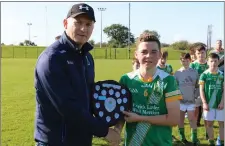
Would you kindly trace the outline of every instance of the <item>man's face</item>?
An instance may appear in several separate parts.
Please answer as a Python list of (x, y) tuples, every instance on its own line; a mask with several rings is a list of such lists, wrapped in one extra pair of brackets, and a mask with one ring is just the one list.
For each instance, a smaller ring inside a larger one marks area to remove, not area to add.
[(87, 15), (88, 14), (81, 14), (73, 18), (69, 18), (64, 20), (64, 27), (68, 36), (74, 41), (78, 44), (82, 45), (88, 41), (93, 31), (94, 25), (94, 21), (91, 20)]
[(181, 61), (182, 66), (185, 67), (189, 67), (191, 60), (189, 59), (182, 58)]
[(221, 41), (217, 41), (216, 44), (216, 49), (219, 50), (222, 48), (222, 42)]
[(198, 60), (202, 60), (206, 58), (206, 51), (204, 50), (199, 50), (201, 51), (196, 50), (195, 54)]
[(140, 64), (140, 66), (143, 66), (145, 68), (150, 69), (156, 66), (160, 57), (161, 54), (159, 50), (159, 46), (158, 46), (157, 42), (141, 42), (138, 47), (138, 48), (135, 52), (135, 56), (138, 60)]
[(219, 64), (219, 60), (216, 58), (209, 58), (208, 61), (209, 68), (214, 69), (216, 69), (217, 68)]

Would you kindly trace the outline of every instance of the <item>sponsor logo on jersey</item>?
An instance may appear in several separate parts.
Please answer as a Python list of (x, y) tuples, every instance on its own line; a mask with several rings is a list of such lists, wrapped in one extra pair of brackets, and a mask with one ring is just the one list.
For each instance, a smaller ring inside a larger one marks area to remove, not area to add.
[(152, 88), (153, 85), (151, 84), (145, 84), (140, 86), (143, 88)]
[(133, 93), (138, 93), (138, 90), (135, 88), (129, 88), (130, 92)]

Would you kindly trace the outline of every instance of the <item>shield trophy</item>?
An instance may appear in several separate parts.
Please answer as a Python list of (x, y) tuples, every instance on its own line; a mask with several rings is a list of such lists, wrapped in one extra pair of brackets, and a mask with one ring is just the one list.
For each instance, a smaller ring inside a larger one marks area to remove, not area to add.
[(116, 81), (112, 80), (105, 80), (103, 81), (99, 81), (95, 83), (92, 89), (91, 100), (91, 105), (94, 116), (100, 119), (106, 121), (109, 126), (110, 127), (116, 125), (118, 121), (122, 120), (124, 117), (122, 111), (127, 111), (131, 110), (132, 104), (131, 94), (128, 88), (120, 84)]

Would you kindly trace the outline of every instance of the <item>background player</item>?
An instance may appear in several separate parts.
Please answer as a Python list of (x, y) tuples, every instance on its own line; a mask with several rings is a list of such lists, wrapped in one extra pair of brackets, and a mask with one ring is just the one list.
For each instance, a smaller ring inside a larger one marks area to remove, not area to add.
[(201, 74), (199, 82), (200, 86), (200, 95), (202, 100), (203, 106), (203, 115), (207, 125), (207, 130), (209, 138), (209, 142), (211, 146), (214, 146), (214, 141), (213, 124), (213, 120), (218, 121), (219, 125), (219, 129), (221, 146), (224, 146), (224, 97), (223, 90), (224, 76), (222, 72), (218, 70), (219, 58), (219, 56), (215, 53), (211, 53), (209, 56), (208, 60), (209, 68)]
[(173, 75), (173, 69), (171, 65), (166, 63), (167, 61), (168, 56), (168, 52), (166, 51), (162, 51), (162, 54), (160, 59), (159, 59), (157, 67), (162, 70), (170, 74), (171, 75)]
[(189, 121), (192, 129), (191, 134), (191, 139), (194, 146), (197, 145), (199, 145), (199, 141), (197, 138), (197, 126), (195, 118), (195, 98), (194, 94), (196, 87), (197, 84), (198, 86), (198, 72), (195, 70), (189, 67), (191, 60), (190, 54), (188, 53), (182, 53), (180, 57), (180, 59), (182, 66), (179, 70), (175, 72), (174, 76), (178, 83), (178, 86), (182, 94), (183, 99), (181, 100), (180, 107), (180, 122), (178, 126), (179, 128), (179, 133), (182, 143), (187, 144), (188, 142), (185, 137), (184, 124), (185, 114), (187, 110), (187, 112)]

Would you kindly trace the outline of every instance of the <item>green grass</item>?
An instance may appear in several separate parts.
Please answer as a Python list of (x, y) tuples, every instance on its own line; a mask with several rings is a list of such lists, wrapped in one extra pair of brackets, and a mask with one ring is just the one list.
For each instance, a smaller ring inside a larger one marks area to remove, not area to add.
[[(1, 46), (2, 48), (2, 58), (37, 58), (39, 55), (45, 48), (43, 47), (33, 46), (35, 47), (25, 46)], [(91, 53), (95, 59), (128, 59), (130, 53), (130, 58), (133, 58), (135, 49), (133, 47), (130, 51), (126, 48), (94, 48), (91, 52)], [(179, 59), (180, 52), (183, 52), (178, 50), (174, 50), (171, 48), (162, 48), (169, 52), (169, 56), (168, 59), (171, 60), (175, 60)]]
[[(1, 146), (29, 146), (34, 145), (33, 137), (34, 129), (35, 104), (34, 79), (34, 70), (36, 59), (7, 59), (3, 58), (2, 61), (2, 99), (1, 97), (2, 102), (1, 107), (2, 105), (2, 141)], [(120, 76), (125, 73), (131, 71), (131, 60), (104, 60), (96, 59), (96, 81), (101, 80), (110, 79), (119, 80)], [(203, 139), (204, 135), (204, 128), (202, 127), (198, 129), (198, 134), (200, 139), (202, 143), (206, 144), (208, 142)], [(102, 139), (94, 138), (93, 145), (107, 145), (107, 142)], [(172, 64), (175, 70), (179, 68), (179, 61), (175, 60), (170, 60), (168, 63)], [(187, 138), (190, 140), (190, 129), (187, 123), (185, 126)], [(178, 138), (177, 128), (173, 128), (173, 134)], [(218, 127), (215, 131), (215, 137), (218, 133)]]

